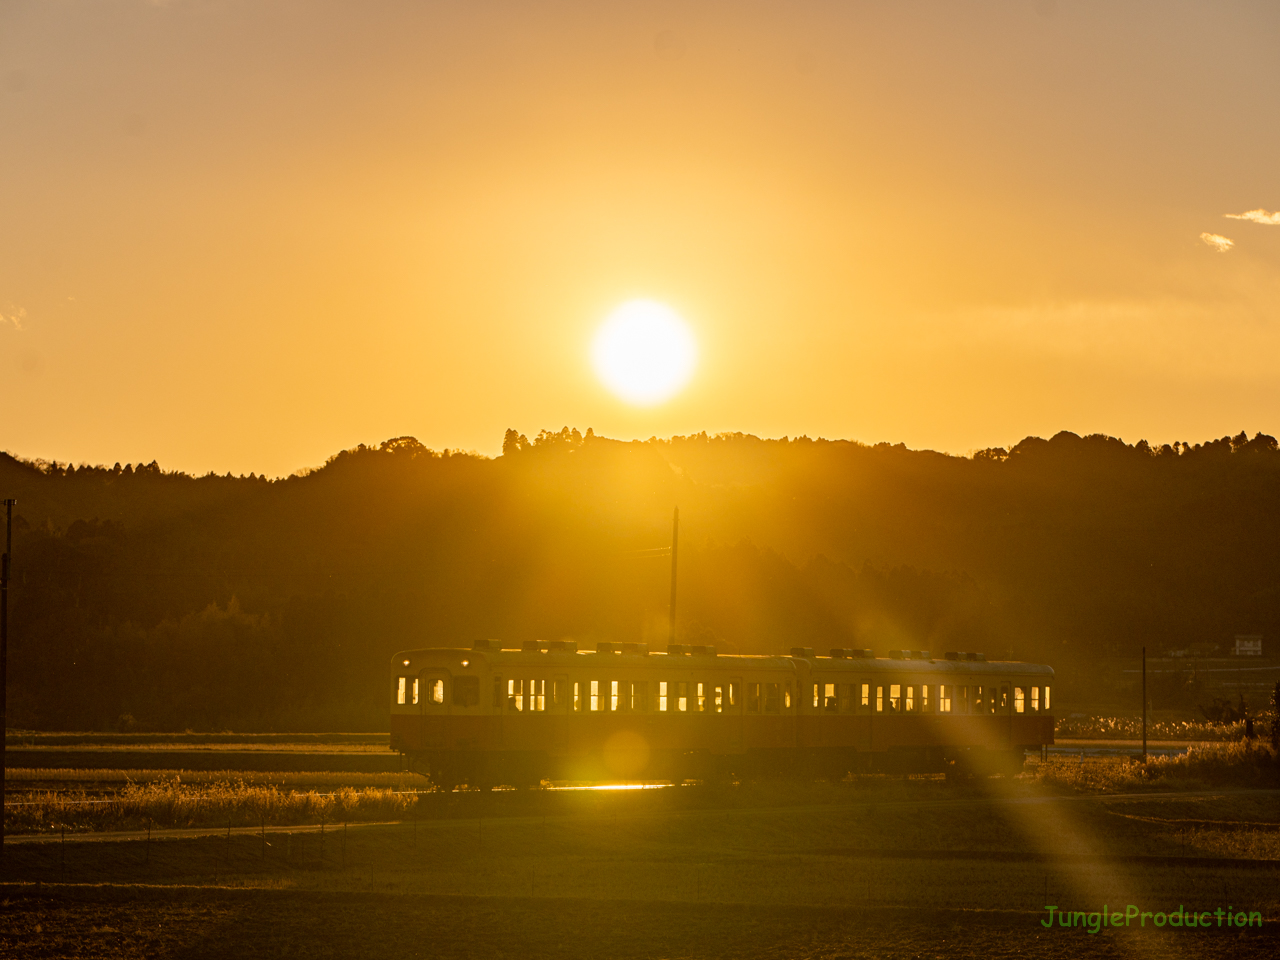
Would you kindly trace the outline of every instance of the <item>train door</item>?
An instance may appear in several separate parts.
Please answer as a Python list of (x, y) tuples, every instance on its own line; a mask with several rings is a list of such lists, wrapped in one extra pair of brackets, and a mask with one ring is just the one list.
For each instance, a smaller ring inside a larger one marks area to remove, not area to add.
[(744, 749), (743, 722), (743, 709), (744, 687), (742, 678), (731, 678), (728, 682), (725, 692), (724, 721), (728, 726), (728, 750), (733, 753), (741, 753)]
[(451, 681), (450, 672), (434, 667), (422, 671), (415, 682), (415, 695), (422, 718), (422, 729), (425, 743), (430, 747), (440, 748), (446, 744), (448, 735), (449, 691)]

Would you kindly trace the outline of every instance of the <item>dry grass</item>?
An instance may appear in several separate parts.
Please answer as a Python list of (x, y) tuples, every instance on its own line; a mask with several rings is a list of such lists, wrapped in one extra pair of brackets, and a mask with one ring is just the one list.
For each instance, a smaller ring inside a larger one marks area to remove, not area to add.
[(222, 770), (214, 771), (121, 769), (108, 768), (12, 768), (6, 771), (6, 782), (11, 790), (63, 787), (75, 785), (88, 789), (96, 785), (112, 789), (127, 783), (142, 784), (172, 781), (176, 777), (189, 786), (238, 782), (254, 786), (272, 786), (299, 789), (328, 789), (342, 787), (381, 787), (399, 790), (420, 788), (427, 789), (427, 780), (408, 772), (376, 773), (318, 771), (263, 771)]
[(1088, 793), (1159, 789), (1188, 789), (1211, 786), (1263, 787), (1280, 785), (1280, 765), (1273, 747), (1257, 740), (1190, 747), (1186, 753), (1151, 758), (1145, 765), (1131, 758), (1073, 758), (1053, 757), (1036, 765), (1032, 777), (1037, 783), (1052, 788)]
[[(1147, 740), (1202, 741), (1227, 741), (1242, 740), (1245, 732), (1245, 721), (1226, 723), (1192, 720), (1147, 722)], [(1140, 739), (1142, 735), (1142, 717), (1092, 717), (1058, 719), (1055, 724), (1055, 737), (1059, 739)], [(1259, 724), (1256, 729), (1261, 730), (1265, 724)]]
[(5, 805), (4, 817), (5, 833), (50, 833), (65, 828), (72, 831), (132, 830), (148, 827), (193, 827), (228, 824), (238, 826), (265, 824), (280, 825), (398, 819), (417, 804), (416, 794), (375, 787), (341, 787), (331, 792), (286, 790), (273, 786), (252, 785), (241, 780), (190, 784), (176, 777), (144, 783), (130, 782), (108, 799), (92, 796), (84, 791), (34, 791), (16, 796)]

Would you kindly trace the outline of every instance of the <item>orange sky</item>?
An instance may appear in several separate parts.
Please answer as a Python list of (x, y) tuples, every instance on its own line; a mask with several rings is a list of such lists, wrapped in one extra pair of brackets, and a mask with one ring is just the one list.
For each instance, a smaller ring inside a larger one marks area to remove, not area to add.
[[(1271, 4), (1010, 2), (976, 3), (596, 3), (5, 0), (0, 10), (0, 365), (6, 389), (0, 447), (22, 456), (93, 462), (157, 460), (166, 468), (286, 474), (348, 446), (411, 433), (430, 446), (497, 452), (504, 431), (576, 426), (622, 437), (723, 430), (881, 440), (959, 452), (1067, 429), (1162, 442), (1280, 429), (1280, 228), (1223, 215), (1280, 208), (1279, 8)], [(701, 364), (688, 390), (658, 408), (632, 410), (598, 384), (587, 357), (592, 332), (613, 306), (632, 297), (656, 298), (683, 313), (700, 341)], [(1200, 239), (1204, 232), (1234, 240), (1225, 254)]]

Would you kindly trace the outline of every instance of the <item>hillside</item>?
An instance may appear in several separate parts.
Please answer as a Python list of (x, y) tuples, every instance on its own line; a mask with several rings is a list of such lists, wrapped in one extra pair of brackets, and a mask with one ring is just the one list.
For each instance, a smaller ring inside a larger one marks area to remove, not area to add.
[(1068, 691), (1096, 658), (1203, 643), (1226, 645), (1235, 632), (1279, 637), (1280, 450), (1263, 434), (1158, 449), (1101, 436), (1058, 435), (964, 457), (843, 441), (702, 435), (625, 443), (567, 430), (528, 440), (511, 431), (498, 459), (429, 450), (410, 437), (342, 452), (314, 471), (286, 478), (188, 476), (151, 466), (77, 468), (0, 456), (0, 493), (16, 498), (10, 661), (10, 725), (53, 729), (137, 726), (146, 729), (377, 729), (382, 726), (385, 662), (393, 650), (419, 644), (466, 644), (477, 638), (666, 641), (668, 560), (642, 552), (669, 543), (671, 509), (681, 508), (679, 636), (738, 652), (780, 651), (794, 645), (977, 650), (1053, 663)]

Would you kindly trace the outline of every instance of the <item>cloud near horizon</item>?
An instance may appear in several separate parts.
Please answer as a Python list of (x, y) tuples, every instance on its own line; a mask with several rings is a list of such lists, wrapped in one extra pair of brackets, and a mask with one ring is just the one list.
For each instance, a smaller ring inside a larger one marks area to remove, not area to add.
[(1234, 242), (1230, 239), (1220, 235), (1205, 232), (1200, 235), (1200, 239), (1205, 243), (1220, 253), (1226, 253), (1234, 246)]
[(1263, 225), (1280, 225), (1280, 211), (1274, 212), (1269, 212), (1261, 208), (1259, 208), (1239, 214), (1224, 214), (1225, 217), (1233, 219), (1244, 220)]

